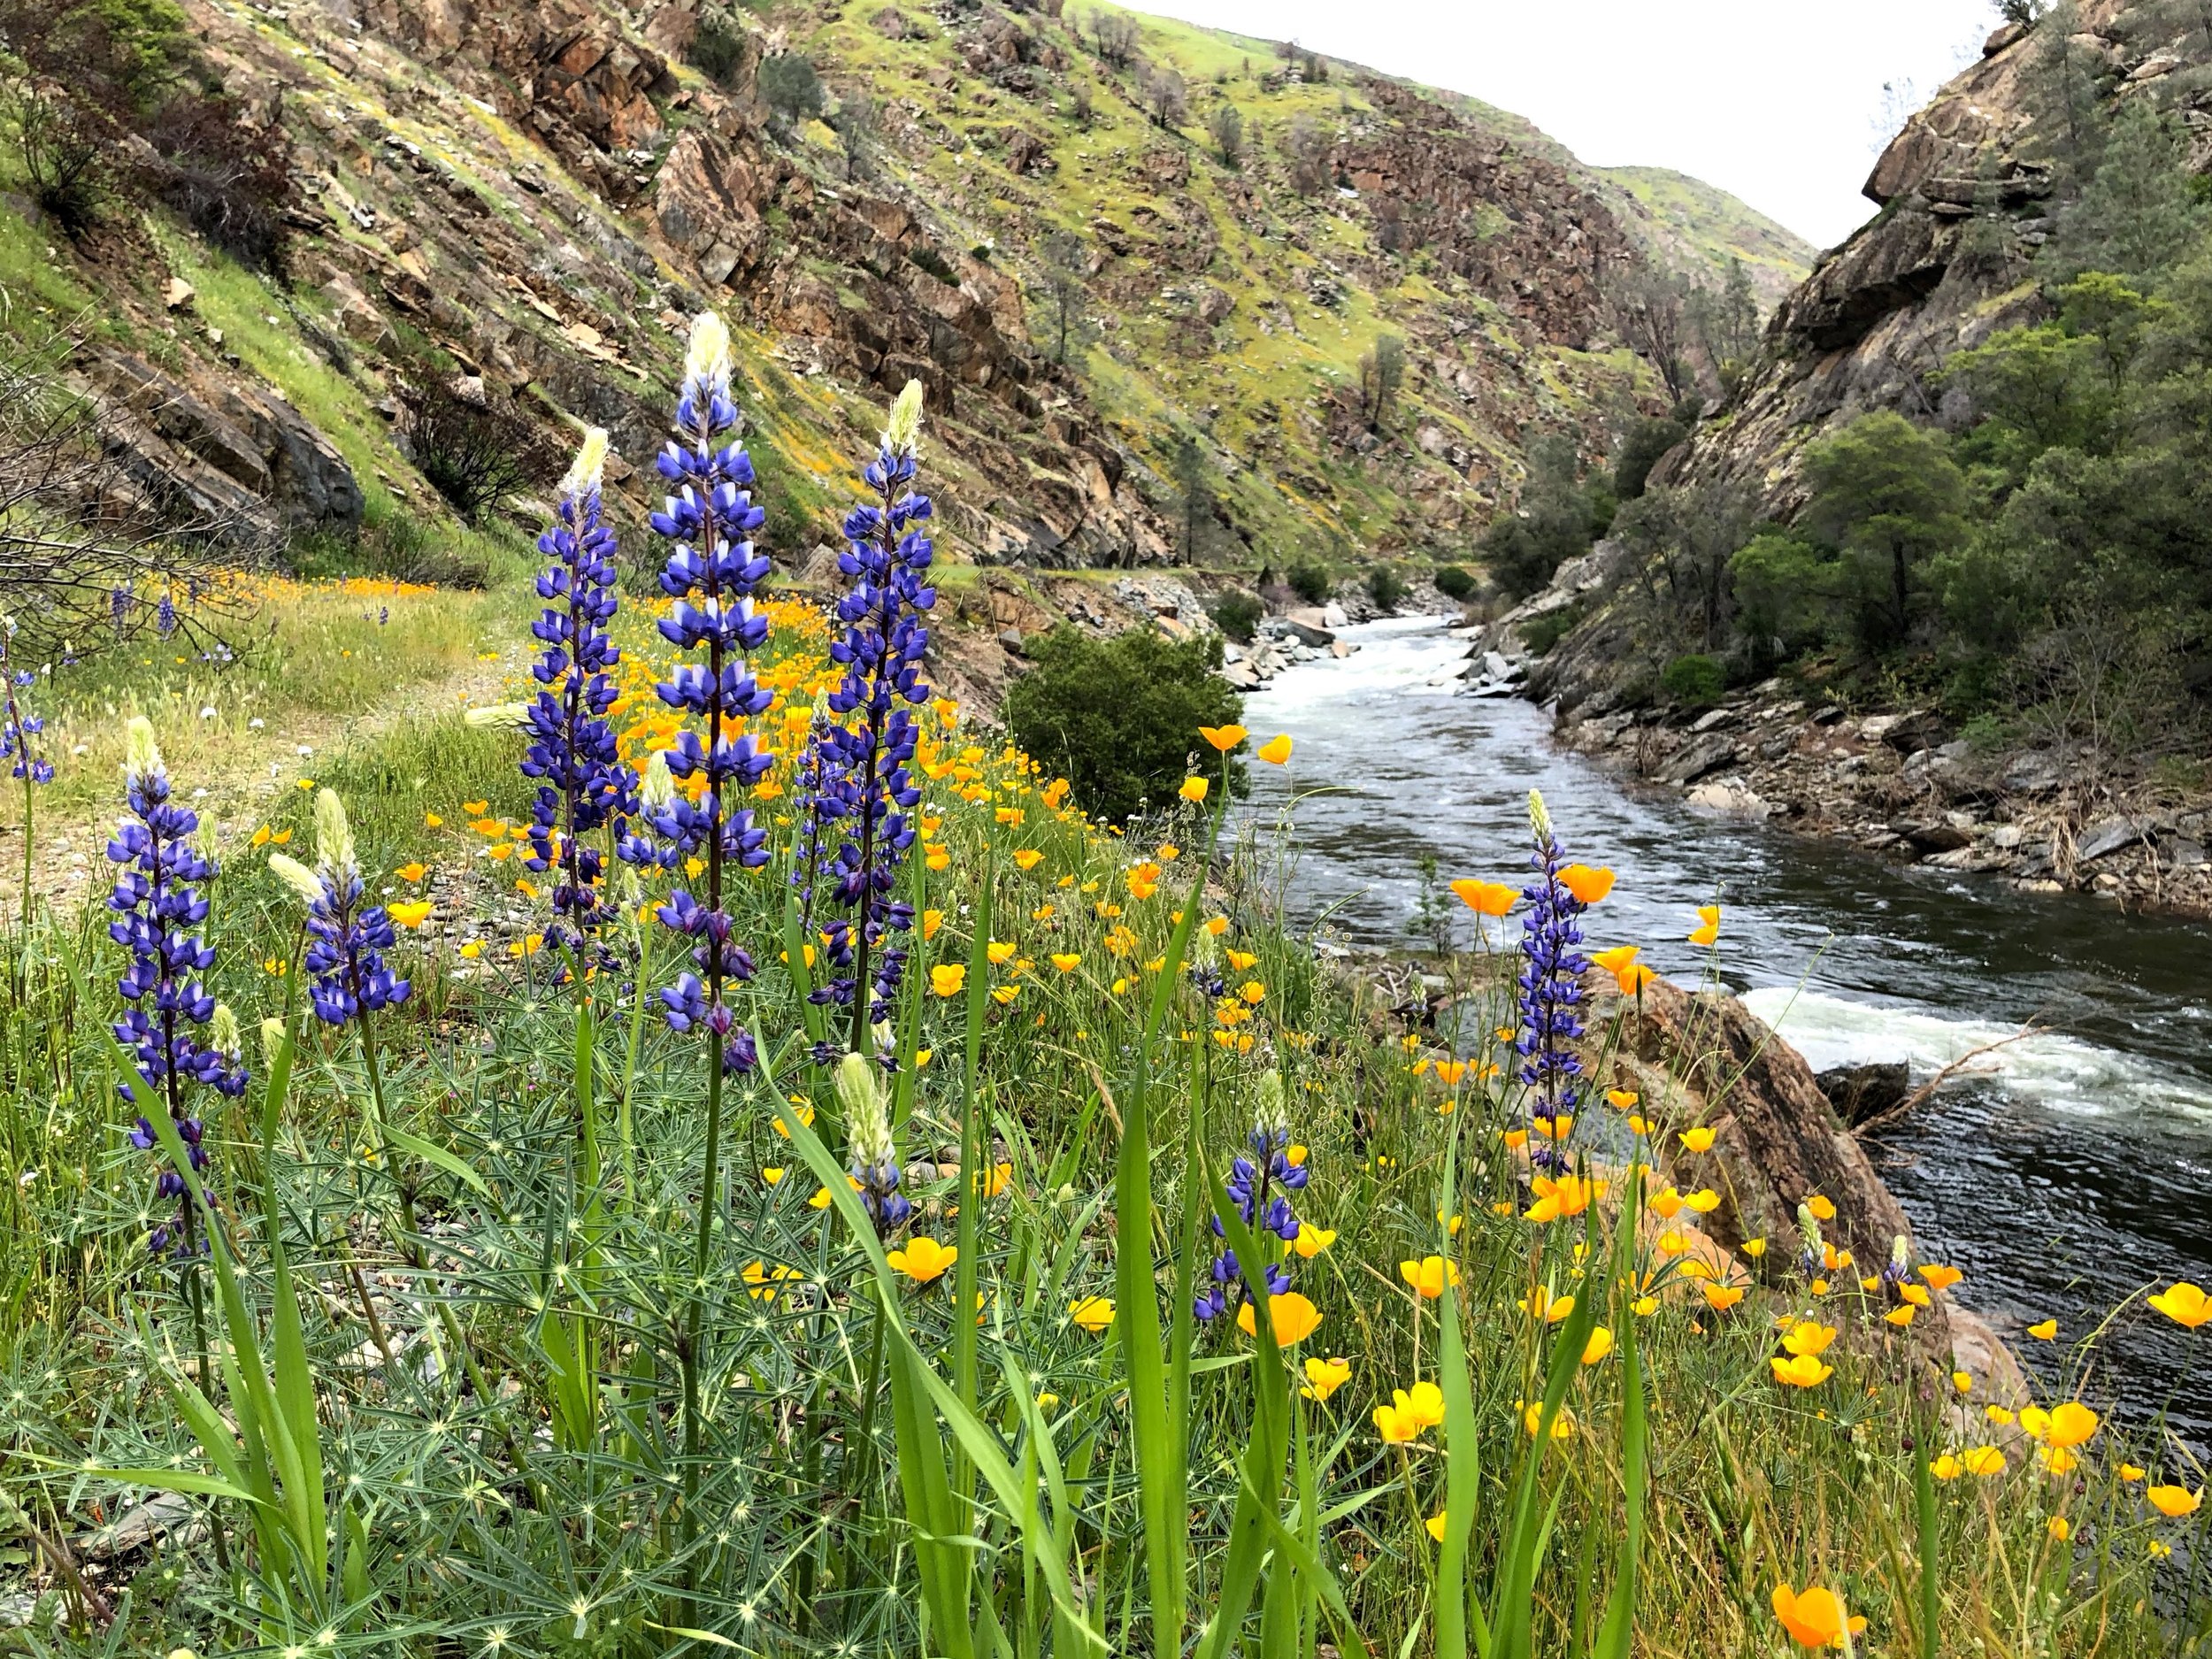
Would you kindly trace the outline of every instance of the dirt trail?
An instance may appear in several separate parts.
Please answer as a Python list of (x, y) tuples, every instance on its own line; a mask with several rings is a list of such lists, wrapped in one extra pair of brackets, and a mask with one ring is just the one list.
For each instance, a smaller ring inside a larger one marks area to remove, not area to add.
[[(234, 859), (267, 814), (267, 805), (338, 754), (372, 743), (403, 720), (416, 714), (497, 702), (509, 679), (509, 664), (471, 660), (442, 677), (400, 685), (358, 716), (299, 712), (276, 718), (256, 737), (250, 753), (242, 749), (216, 769), (198, 768), (185, 791), (204, 821), (215, 824), (219, 855)], [(50, 816), (40, 801), (32, 879), (34, 901), (60, 911), (106, 890), (113, 870), (104, 855), (117, 810), (113, 803), (89, 815)], [(0, 824), (0, 923), (12, 924), (20, 910), (23, 846), (20, 823)], [(269, 762), (278, 762), (278, 776), (269, 773)]]

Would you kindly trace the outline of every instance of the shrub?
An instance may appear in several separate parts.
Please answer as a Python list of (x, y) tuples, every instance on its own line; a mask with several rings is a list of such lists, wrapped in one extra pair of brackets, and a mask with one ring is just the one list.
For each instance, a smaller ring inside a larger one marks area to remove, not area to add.
[(1226, 637), (1240, 643), (1249, 643), (1254, 638), (1264, 609), (1261, 601), (1255, 595), (1238, 590), (1223, 595), (1210, 603), (1208, 612)]
[(524, 486), (532, 475), (535, 438), (531, 426), (510, 408), (465, 399), (442, 384), (436, 383), (417, 397), (406, 427), (414, 464), (424, 477), (465, 522), (473, 525), (504, 496)]
[(1571, 607), (1564, 607), (1532, 618), (1518, 626), (1517, 631), (1524, 644), (1532, 657), (1542, 657), (1580, 620), (1578, 612)]
[(701, 22), (688, 54), (690, 61), (719, 86), (728, 87), (733, 84), (746, 56), (747, 36), (726, 18), (715, 17)]
[(1408, 590), (1406, 582), (1394, 567), (1385, 565), (1377, 567), (1369, 572), (1365, 584), (1371, 599), (1382, 611), (1394, 611), (1403, 600)]
[(1455, 565), (1448, 565), (1437, 568), (1432, 579), (1437, 588), (1448, 598), (1463, 603), (1472, 595), (1478, 586), (1475, 577), (1463, 567)]
[(1311, 606), (1326, 603), (1333, 591), (1333, 579), (1325, 567), (1317, 563), (1306, 562), (1294, 567), (1287, 572), (1286, 580), (1297, 596)]
[[(1094, 638), (1064, 624), (1026, 646), (1037, 667), (1009, 688), (1004, 716), (1010, 736), (1048, 771), (1056, 771), (1072, 781), (1076, 799), (1115, 822), (1125, 822), (1145, 807), (1171, 802), (1187, 772), (1199, 726), (1229, 725), (1239, 718), (1242, 700), (1215, 671), (1220, 663), (1218, 641), (1203, 638), (1175, 642), (1151, 627), (1136, 627), (1108, 639)], [(1233, 788), (1243, 787), (1242, 764), (1232, 762)]]
[(1720, 662), (1704, 654), (1689, 654), (1673, 659), (1661, 675), (1661, 688), (1672, 702), (1686, 709), (1707, 709), (1718, 702), (1725, 688), (1725, 673)]
[(93, 227), (107, 192), (107, 173), (99, 127), (72, 104), (19, 81), (6, 87), (0, 119), (36, 207), (73, 240)]
[(826, 103), (826, 94), (811, 60), (800, 53), (783, 53), (764, 58), (757, 75), (761, 96), (773, 115), (788, 125), (795, 125), (819, 113)]
[(285, 216), (295, 197), (290, 147), (280, 122), (249, 127), (239, 123), (235, 102), (226, 97), (204, 98), (182, 92), (165, 104), (145, 134), (161, 159), (147, 164), (146, 187), (207, 240), (250, 268), (280, 274), (292, 233)]

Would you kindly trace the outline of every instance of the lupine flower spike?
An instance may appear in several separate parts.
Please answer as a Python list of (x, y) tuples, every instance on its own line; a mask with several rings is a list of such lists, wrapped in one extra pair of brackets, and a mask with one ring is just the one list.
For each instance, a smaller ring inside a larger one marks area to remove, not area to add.
[[(125, 782), (128, 811), (106, 850), (111, 862), (122, 867), (109, 901), (111, 937), (130, 953), (130, 963), (117, 987), (128, 1007), (113, 1028), (118, 1038), (134, 1051), (141, 1076), (152, 1091), (162, 1095), (196, 1173), (209, 1169), (202, 1120), (188, 1110), (186, 1089), (197, 1085), (233, 1099), (243, 1094), (249, 1079), (238, 1059), (235, 1020), (224, 1021), (208, 1041), (196, 1033), (217, 1020), (218, 1006), (197, 977), (213, 965), (214, 955), (196, 932), (209, 912), (202, 888), (218, 872), (193, 839), (199, 822), (192, 810), (172, 802), (170, 783), (150, 722), (135, 717), (127, 726)], [(165, 1165), (157, 1179), (157, 1198), (180, 1205), (174, 1227), (165, 1221), (153, 1228), (149, 1247), (186, 1257), (202, 1246), (182, 1173)], [(142, 1116), (128, 1137), (141, 1151), (160, 1146), (152, 1125)]]
[(908, 1219), (912, 1207), (900, 1191), (901, 1171), (878, 1067), (864, 1054), (848, 1053), (840, 1063), (836, 1076), (838, 1095), (845, 1119), (851, 1179), (880, 1236), (890, 1233)]
[(317, 795), (313, 813), (317, 840), (317, 864), (311, 871), (284, 854), (271, 854), (268, 866), (308, 903), (310, 943), (303, 963), (311, 979), (311, 1000), (315, 1014), (326, 1024), (338, 1026), (406, 1001), (411, 982), (393, 975), (382, 956), (396, 945), (396, 933), (383, 906), (363, 905), (364, 885), (343, 803), (327, 787)]
[(618, 692), (609, 672), (620, 658), (606, 631), (617, 609), (614, 533), (601, 521), (601, 478), (608, 447), (604, 430), (590, 428), (561, 488), (556, 522), (538, 539), (538, 549), (552, 561), (537, 579), (537, 594), (549, 603), (532, 630), (545, 648), (532, 672), (541, 687), (525, 717), (531, 741), (519, 769), (538, 781), (526, 863), (534, 872), (557, 871), (549, 936), (553, 941), (580, 954), (606, 917), (599, 889), (603, 871), (603, 853), (586, 837), (622, 821), (636, 808), (636, 778), (620, 757), (616, 733), (606, 717)]
[(822, 879), (837, 902), (853, 912), (828, 926), (827, 958), (833, 973), (815, 994), (817, 1001), (852, 1008), (855, 1048), (871, 1025), (887, 1019), (908, 953), (889, 940), (912, 928), (912, 906), (892, 899), (899, 864), (916, 838), (909, 815), (920, 798), (910, 772), (919, 733), (911, 708), (927, 701), (930, 690), (919, 677), (928, 636), (923, 616), (934, 605), (935, 591), (923, 581), (934, 553), (924, 527), (933, 511), (929, 498), (914, 488), (922, 399), (921, 384), (910, 380), (891, 408), (876, 457), (863, 475), (878, 499), (855, 507), (844, 523), (848, 547), (839, 568), (851, 585), (837, 608), (845, 632), (829, 649), (843, 676), (826, 701), (830, 720), (817, 723), (810, 761), (810, 815), (825, 828), (833, 821), (841, 826), (842, 842), (833, 855), (818, 854)]
[(765, 832), (754, 827), (751, 811), (734, 806), (735, 792), (750, 787), (772, 764), (734, 724), (765, 710), (772, 697), (751, 675), (743, 654), (766, 641), (767, 620), (755, 614), (751, 595), (771, 568), (749, 539), (765, 517), (750, 497), (754, 470), (736, 433), (740, 417), (731, 396), (731, 361), (727, 330), (711, 312), (695, 319), (673, 437), (656, 463), (672, 489), (651, 523), (672, 545), (659, 582), (674, 604), (657, 626), (664, 637), (685, 651), (705, 649), (706, 662), (680, 664), (657, 688), (661, 700), (701, 719), (664, 753), (668, 772), (679, 781), (699, 777), (704, 787), (695, 802), (678, 792), (645, 816), (680, 857), (703, 856), (707, 880), (705, 902), (680, 888), (656, 912), (664, 924), (694, 941), (694, 966), (660, 993), (670, 1028), (680, 1033), (703, 1025), (718, 1044), (724, 1071), (748, 1071), (755, 1062), (754, 1044), (724, 1002), (724, 985), (752, 978), (754, 960), (734, 940), (722, 900), (726, 867), (757, 868), (767, 861)]
[[(1290, 1195), (1306, 1188), (1311, 1173), (1304, 1162), (1290, 1159), (1290, 1138), (1279, 1077), (1271, 1071), (1262, 1080), (1260, 1100), (1248, 1138), (1248, 1154), (1235, 1157), (1225, 1185), (1242, 1220), (1257, 1233), (1263, 1229), (1288, 1245), (1299, 1239), (1302, 1224), (1293, 1210)], [(1233, 1249), (1225, 1248), (1211, 1265), (1210, 1284), (1194, 1298), (1194, 1313), (1207, 1323), (1244, 1305), (1256, 1295), (1256, 1285)], [(1286, 1269), (1279, 1262), (1257, 1264), (1270, 1298), (1287, 1294), (1292, 1284)], [(1218, 1217), (1210, 1224), (1217, 1239), (1225, 1235)]]
[(1532, 789), (1528, 802), (1534, 847), (1531, 860), (1538, 879), (1522, 892), (1532, 907), (1523, 922), (1525, 965), (1518, 979), (1520, 1025), (1514, 1045), (1521, 1059), (1518, 1079), (1532, 1093), (1531, 1110), (1538, 1132), (1531, 1148), (1532, 1163), (1556, 1174), (1567, 1167), (1563, 1135), (1553, 1133), (1562, 1119), (1571, 1119), (1580, 1096), (1582, 1065), (1571, 1046), (1585, 1034), (1576, 1010), (1584, 997), (1578, 979), (1590, 964), (1578, 949), (1584, 937), (1578, 920), (1589, 903), (1565, 879), (1565, 860), (1540, 794)]

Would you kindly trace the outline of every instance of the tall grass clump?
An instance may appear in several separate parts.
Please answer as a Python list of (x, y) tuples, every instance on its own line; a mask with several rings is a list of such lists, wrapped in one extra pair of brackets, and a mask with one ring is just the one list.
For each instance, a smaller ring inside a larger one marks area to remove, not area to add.
[(116, 906), (80, 916), (36, 906), (8, 939), (0, 1055), (0, 1608), (24, 1609), (0, 1652), (401, 1655), (1431, 1655), (1448, 1659), (1813, 1649), (2158, 1655), (2203, 1648), (2201, 1472), (2162, 1424), (2100, 1414), (2094, 1330), (2110, 1317), (2212, 1323), (2194, 1286), (2063, 1316), (2077, 1362), (2065, 1386), (2008, 1394), (1923, 1343), (1961, 1273), (1899, 1240), (1887, 1263), (1852, 1263), (1829, 1194), (1787, 1193), (1798, 1225), (1732, 1251), (1699, 1226), (1732, 1177), (1715, 1140), (1727, 1097), (1642, 1059), (1647, 972), (1605, 934), (1611, 881), (1532, 801), (1525, 879), (1454, 883), (1488, 929), (1433, 1024), (1409, 1021), (1285, 926), (1262, 844), (1228, 816), (1242, 757), (1289, 768), (1294, 744), (1226, 722), (1192, 730), (1173, 799), (1109, 833), (1071, 788), (930, 688), (926, 451), (918, 392), (897, 401), (847, 524), (846, 596), (832, 613), (762, 594), (753, 481), (715, 322), (697, 326), (664, 474), (662, 603), (621, 613), (590, 442), (543, 540), (532, 700), (474, 724), (411, 724), (332, 778), (383, 803), (351, 816), (338, 792), (300, 791), (219, 869), (145, 733), (132, 737)]

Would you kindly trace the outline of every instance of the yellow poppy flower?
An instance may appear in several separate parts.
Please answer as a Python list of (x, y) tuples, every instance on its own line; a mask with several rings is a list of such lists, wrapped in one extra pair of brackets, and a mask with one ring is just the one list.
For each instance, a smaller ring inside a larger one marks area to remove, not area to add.
[(1493, 918), (1502, 918), (1509, 912), (1518, 897), (1518, 891), (1509, 885), (1461, 878), (1450, 883), (1452, 892), (1477, 914)]
[(1716, 943), (1719, 935), (1720, 907), (1716, 904), (1698, 907), (1700, 925), (1687, 935), (1688, 942), (1702, 947), (1709, 947)]
[(1279, 734), (1263, 744), (1256, 751), (1258, 758), (1271, 764), (1281, 765), (1290, 759), (1293, 749), (1293, 740), (1286, 734)]
[(932, 990), (940, 997), (950, 997), (960, 994), (964, 987), (966, 970), (964, 964), (941, 964), (932, 966), (930, 976)]
[(2003, 1452), (1994, 1446), (1981, 1445), (1967, 1448), (1961, 1455), (1962, 1467), (1969, 1473), (1984, 1478), (2004, 1474), (2007, 1465)]
[(1302, 1222), (1291, 1247), (1302, 1258), (1310, 1260), (1329, 1248), (1338, 1238), (1337, 1231), (1319, 1227)]
[(1831, 1590), (1813, 1586), (1794, 1593), (1787, 1582), (1778, 1586), (1770, 1599), (1775, 1613), (1792, 1640), (1807, 1647), (1816, 1649), (1845, 1646), (1847, 1635), (1863, 1628), (1863, 1618), (1847, 1617), (1842, 1601)]
[(1462, 1279), (1458, 1265), (1435, 1254), (1417, 1260), (1403, 1260), (1400, 1265), (1401, 1277), (1424, 1299), (1440, 1299), (1448, 1285), (1455, 1288)]
[(2051, 1340), (2056, 1338), (2058, 1332), (2057, 1321), (2053, 1317), (2028, 1326), (2026, 1334), (2042, 1340)]
[(1193, 776), (1186, 779), (1178, 791), (1179, 798), (1189, 803), (1202, 803), (1207, 797), (1210, 781), (1206, 778)]
[(1601, 902), (1610, 893), (1616, 877), (1610, 869), (1575, 864), (1564, 867), (1558, 873), (1559, 881), (1579, 904), (1589, 906)]
[(1742, 1300), (1746, 1293), (1745, 1286), (1729, 1286), (1708, 1281), (1701, 1286), (1707, 1303), (1716, 1312), (1727, 1311)]
[(958, 1254), (957, 1247), (946, 1247), (926, 1235), (916, 1235), (903, 1248), (888, 1251), (886, 1260), (892, 1268), (919, 1283), (926, 1284), (939, 1278), (955, 1263)]
[(2169, 1518), (2179, 1518), (2194, 1514), (2201, 1505), (2203, 1494), (2201, 1487), (2193, 1492), (2174, 1484), (2148, 1486), (2145, 1495), (2154, 1507)]
[(1606, 1326), (1599, 1325), (1594, 1327), (1586, 1343), (1580, 1360), (1581, 1364), (1587, 1366), (1599, 1363), (1611, 1352), (1615, 1345), (1615, 1339), (1611, 1331)]
[[(1318, 1310), (1309, 1298), (1299, 1293), (1292, 1292), (1271, 1296), (1269, 1308), (1270, 1324), (1279, 1347), (1292, 1347), (1310, 1335), (1321, 1321)], [(1239, 1311), (1238, 1326), (1247, 1336), (1256, 1336), (1255, 1307), (1248, 1300)]]
[(1225, 754), (1238, 747), (1247, 737), (1247, 729), (1240, 725), (1230, 724), (1217, 727), (1200, 726), (1200, 734), (1217, 751)]
[(1684, 1148), (1693, 1154), (1702, 1154), (1709, 1151), (1714, 1142), (1716, 1131), (1709, 1126), (1696, 1126), (1683, 1132), (1678, 1138)]
[(1816, 1357), (1826, 1351), (1838, 1335), (1838, 1327), (1807, 1320), (1794, 1322), (1783, 1338), (1783, 1346), (1791, 1355), (1801, 1357)]
[(1110, 1299), (1091, 1295), (1071, 1302), (1071, 1313), (1074, 1323), (1091, 1335), (1102, 1333), (1111, 1325), (1114, 1316), (1114, 1304)]
[(1817, 1386), (1832, 1374), (1832, 1368), (1812, 1355), (1797, 1355), (1786, 1359), (1777, 1356), (1770, 1359), (1770, 1363), (1776, 1381), (1795, 1387), (1809, 1388)]
[(394, 872), (397, 878), (411, 884), (420, 882), (427, 872), (427, 867), (419, 862), (411, 862), (398, 867)]
[(1302, 1390), (1305, 1397), (1317, 1401), (1325, 1401), (1348, 1380), (1351, 1369), (1348, 1361), (1340, 1357), (1308, 1357), (1302, 1363), (1307, 1380)]
[(2198, 1329), (2212, 1320), (2212, 1296), (2195, 1284), (2180, 1280), (2170, 1286), (2167, 1290), (2147, 1298), (2150, 1306), (2185, 1328)]
[(1833, 1221), (1837, 1213), (1833, 1202), (1824, 1195), (1816, 1193), (1810, 1195), (1804, 1201), (1806, 1207), (1815, 1218), (1824, 1223)]
[(1963, 1276), (1962, 1271), (1953, 1266), (1932, 1264), (1924, 1264), (1919, 1271), (1922, 1279), (1932, 1290), (1940, 1292), (1961, 1281)]
[(394, 902), (386, 907), (388, 916), (397, 926), (411, 931), (419, 929), (430, 916), (433, 907), (429, 900)]

